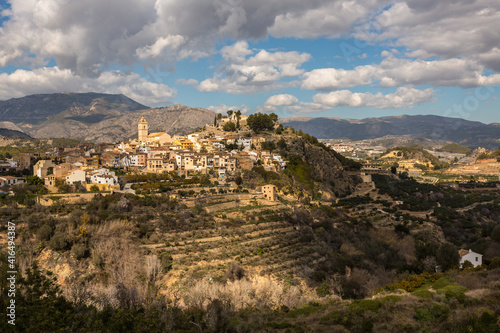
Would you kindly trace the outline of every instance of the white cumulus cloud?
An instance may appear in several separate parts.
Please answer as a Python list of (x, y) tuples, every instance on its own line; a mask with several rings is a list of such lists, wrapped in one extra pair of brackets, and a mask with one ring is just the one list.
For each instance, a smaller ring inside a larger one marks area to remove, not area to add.
[(10, 74), (4, 73), (0, 74), (0, 99), (6, 99), (25, 96), (25, 95), (41, 93), (53, 93), (65, 91), (72, 92), (97, 92), (119, 94), (123, 94), (141, 103), (149, 106), (164, 105), (170, 104), (172, 100), (176, 95), (176, 90), (165, 85), (148, 81), (135, 73), (126, 73), (119, 71), (111, 71), (105, 72), (95, 78), (82, 77), (74, 74), (68, 69), (61, 69), (57, 67), (44, 67), (30, 71), (19, 69)]
[(298, 99), (294, 96), (289, 94), (281, 94), (277, 95), (274, 95), (268, 98), (266, 102), (265, 103), (266, 105), (279, 106), (289, 106), (298, 103)]
[(287, 87), (297, 85), (299, 82), (288, 81), (284, 81), (280, 79), (298, 76), (305, 72), (300, 67), (303, 63), (309, 61), (311, 57), (308, 53), (300, 53), (295, 51), (285, 52), (269, 52), (265, 50), (259, 50), (255, 55), (254, 51), (249, 49), (249, 44), (243, 40), (232, 45), (225, 46), (220, 52), (223, 57), (224, 61), (222, 68), (214, 77), (206, 79), (199, 84), (198, 89), (204, 92), (209, 92), (220, 91), (235, 94), (249, 94), (267, 90)]
[(315, 103), (331, 108), (340, 106), (351, 107), (370, 107), (378, 109), (395, 108), (410, 108), (417, 104), (421, 104), (425, 102), (431, 101), (434, 95), (434, 90), (430, 88), (423, 90), (419, 90), (414, 88), (400, 87), (395, 91), (397, 92), (384, 95), (380, 92), (376, 94), (366, 93), (357, 93), (346, 90), (337, 91), (326, 94), (316, 94), (313, 98)]
[(466, 88), (491, 85), (500, 83), (500, 74), (485, 75), (486, 70), (478, 61), (470, 59), (459, 59), (455, 58), (442, 60), (433, 60), (429, 61), (421, 60), (400, 59), (386, 53), (387, 57), (380, 64), (359, 66), (351, 70), (331, 68), (320, 68), (304, 74), (304, 78), (301, 88), (324, 91), (328, 91), (366, 85), (377, 84), (383, 87), (392, 87), (408, 85), (458, 86)]

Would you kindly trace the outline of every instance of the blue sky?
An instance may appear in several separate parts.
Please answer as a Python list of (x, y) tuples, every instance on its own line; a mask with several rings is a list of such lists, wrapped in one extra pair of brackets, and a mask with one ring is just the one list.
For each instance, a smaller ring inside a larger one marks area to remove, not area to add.
[(500, 21), (500, 2), (491, 0), (445, 0), (441, 1), (421, 0), (392, 1), (382, 0), (313, 0), (308, 2), (296, 0), (106, 0), (13, 0), (0, 2), (0, 101), (37, 93), (50, 93), (62, 91), (120, 93), (148, 106), (165, 106), (177, 103), (225, 112), (228, 108), (239, 109), (246, 113), (275, 112), (281, 117), (294, 116), (359, 118), (409, 114), (431, 114), (461, 118), (489, 123), (500, 122), (499, 102), (500, 90), (500, 35), (497, 28)]

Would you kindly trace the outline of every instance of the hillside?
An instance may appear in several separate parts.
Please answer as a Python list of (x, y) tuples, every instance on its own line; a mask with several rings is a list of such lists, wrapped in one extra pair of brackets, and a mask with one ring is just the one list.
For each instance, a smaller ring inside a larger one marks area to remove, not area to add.
[[(44, 271), (53, 271), (61, 293), (36, 294), (36, 283), (45, 280), (35, 265), (33, 278), (19, 284), (18, 313), (21, 327), (44, 328), (41, 318), (49, 307), (52, 314), (59, 313), (49, 327), (66, 327), (68, 317), (74, 326), (98, 330), (103, 318), (105, 325), (123, 325), (123, 315), (127, 317), (135, 331), (153, 332), (200, 329), (207, 332), (260, 331), (279, 332), (287, 328), (303, 331), (308, 327), (316, 332), (332, 332), (336, 328), (354, 331), (400, 331), (404, 328), (427, 328), (431, 331), (450, 330), (466, 324), (474, 328), (495, 328), (496, 313), (500, 310), (498, 299), (498, 259), (494, 259), (488, 270), (460, 272), (455, 270), (456, 248), (471, 248), (485, 254), (485, 261), (500, 256), (500, 229), (495, 223), (500, 216), (497, 195), (490, 193), (467, 194), (388, 176), (374, 176), (374, 186), (367, 184), (357, 186), (353, 194), (336, 202), (325, 199), (312, 204), (305, 200), (293, 200), (283, 195), (277, 203), (265, 200), (249, 181), (287, 181), (286, 173), (265, 174), (253, 169), (248, 177), (243, 173), (240, 188), (222, 186), (200, 179), (198, 187), (183, 188), (190, 180), (177, 177), (167, 183), (166, 192), (136, 195), (120, 193), (84, 196), (72, 203), (61, 198), (50, 205), (33, 204), (34, 198), (21, 191), (17, 197), (0, 196), (2, 219), (15, 221), (19, 235), (18, 262), (21, 271), (29, 267), (34, 259)], [(437, 264), (448, 273), (433, 274)], [(2, 232), (0, 243), (5, 244), (7, 232)], [(263, 174), (263, 179), (251, 177), (251, 173)], [(174, 195), (183, 191), (182, 198)], [(11, 203), (18, 200), (21, 207)]]
[(20, 131), (3, 128), (0, 128), (0, 135), (1, 137), (18, 138), (31, 138), (31, 137), (23, 132)]
[(470, 148), (457, 144), (447, 144), (436, 151), (442, 152), (457, 153), (465, 154), (469, 154), (473, 152), (472, 151)]
[(361, 140), (379, 138), (389, 135), (398, 136), (408, 135), (442, 141), (452, 141), (470, 148), (482, 147), (489, 148), (497, 147), (500, 143), (500, 128), (492, 124), (488, 125), (483, 123), (454, 118), (442, 117), (429, 115), (415, 116), (404, 115), (391, 117), (369, 118), (360, 120), (332, 118), (316, 118), (296, 117), (279, 119), (283, 124), (303, 131), (321, 139), (346, 138), (353, 140)]

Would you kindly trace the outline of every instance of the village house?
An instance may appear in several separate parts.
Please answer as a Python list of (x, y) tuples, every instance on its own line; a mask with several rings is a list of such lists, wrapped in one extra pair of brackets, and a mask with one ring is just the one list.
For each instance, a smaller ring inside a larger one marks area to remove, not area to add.
[(277, 193), (277, 187), (274, 185), (269, 184), (269, 185), (262, 186), (262, 191), (264, 198), (270, 201), (276, 201), (278, 200)]
[(460, 259), (459, 264), (460, 268), (463, 268), (463, 264), (467, 261), (468, 261), (475, 267), (482, 265), (482, 255), (478, 253), (474, 252), (470, 249), (468, 250), (463, 249), (459, 250)]
[(16, 165), (15, 162), (7, 160), (0, 160), (0, 172), (5, 172), (15, 168)]
[(33, 167), (33, 175), (43, 179), (47, 176), (47, 172), (49, 168), (54, 168), (54, 166), (55, 166), (51, 160), (39, 160)]
[(116, 177), (115, 172), (109, 170), (105, 168), (101, 168), (101, 169), (96, 170), (87, 174), (87, 183), (90, 184), (100, 184), (117, 185), (118, 183), (118, 177)]
[(0, 187), (16, 185), (22, 184), (24, 183), (24, 179), (18, 177), (10, 176), (0, 176)]
[(22, 153), (19, 155), (15, 156), (11, 159), (15, 164), (15, 166), (18, 170), (29, 169), (31, 165), (31, 161), (35, 159), (35, 155), (28, 153)]
[(83, 185), (86, 181), (86, 172), (83, 170), (78, 169), (72, 171), (65, 177), (66, 183), (72, 185), (76, 182), (81, 182)]

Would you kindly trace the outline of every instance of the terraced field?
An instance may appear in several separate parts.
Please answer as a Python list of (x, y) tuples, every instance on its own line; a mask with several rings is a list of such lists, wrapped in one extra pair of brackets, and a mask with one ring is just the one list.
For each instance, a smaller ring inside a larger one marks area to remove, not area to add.
[[(325, 260), (328, 252), (328, 245), (311, 241), (312, 228), (302, 225), (295, 225), (290, 221), (294, 208), (279, 203), (258, 199), (241, 198), (239, 206), (214, 211), (210, 214), (201, 212), (213, 219), (208, 223), (191, 225), (189, 231), (180, 231), (176, 229), (161, 232), (157, 230), (159, 242), (146, 244), (142, 245), (156, 255), (169, 254), (172, 259), (172, 268), (165, 276), (163, 280), (169, 284), (187, 285), (192, 281), (202, 278), (217, 280), (223, 276), (230, 262), (235, 261), (245, 270), (256, 274), (269, 275), (280, 279), (289, 276), (301, 276), (317, 264)], [(221, 196), (217, 200), (211, 200), (208, 207), (223, 207), (228, 198)]]

